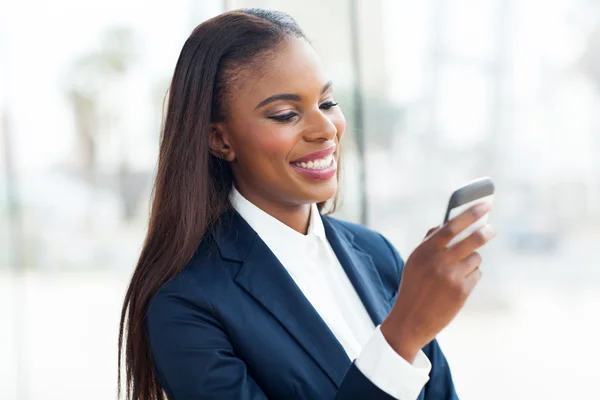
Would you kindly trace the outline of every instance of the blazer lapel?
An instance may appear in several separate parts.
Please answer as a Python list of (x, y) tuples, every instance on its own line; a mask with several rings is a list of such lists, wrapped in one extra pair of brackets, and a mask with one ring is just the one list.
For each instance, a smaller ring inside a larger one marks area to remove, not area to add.
[(332, 380), (336, 386), (340, 384), (351, 362), (341, 345), (285, 269), (263, 241), (237, 212), (231, 212), (222, 219), (221, 227), (213, 234), (219, 247), (222, 257), (243, 263), (235, 277), (235, 282), (250, 294), (260, 304), (271, 313)]
[(354, 245), (354, 234), (338, 224), (334, 224), (329, 217), (323, 216), (322, 220), (325, 228), (326, 236), (333, 250), (355, 289), (372, 320), (376, 326), (380, 324), (386, 316), (388, 311), (386, 308), (383, 284), (370, 256), (362, 251)]

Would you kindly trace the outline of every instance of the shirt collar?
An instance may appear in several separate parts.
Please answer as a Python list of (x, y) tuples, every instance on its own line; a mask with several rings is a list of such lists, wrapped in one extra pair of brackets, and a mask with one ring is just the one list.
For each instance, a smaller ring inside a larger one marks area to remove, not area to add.
[(289, 254), (292, 249), (301, 243), (305, 243), (311, 236), (315, 236), (322, 240), (326, 240), (325, 232), (320, 213), (316, 204), (312, 204), (308, 230), (307, 235), (301, 234), (270, 215), (258, 207), (242, 196), (237, 189), (233, 187), (230, 194), (230, 200), (233, 207), (261, 238), (279, 259), (281, 254), (285, 253)]

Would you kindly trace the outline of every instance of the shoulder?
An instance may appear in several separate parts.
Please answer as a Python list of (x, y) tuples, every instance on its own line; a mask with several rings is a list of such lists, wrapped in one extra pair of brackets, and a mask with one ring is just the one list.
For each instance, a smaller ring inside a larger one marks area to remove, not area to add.
[(240, 264), (227, 262), (221, 258), (218, 248), (208, 234), (202, 241), (194, 254), (187, 264), (180, 271), (161, 286), (150, 300), (150, 314), (154, 310), (161, 309), (166, 303), (173, 307), (179, 306), (212, 309), (212, 305), (221, 294), (227, 293)]

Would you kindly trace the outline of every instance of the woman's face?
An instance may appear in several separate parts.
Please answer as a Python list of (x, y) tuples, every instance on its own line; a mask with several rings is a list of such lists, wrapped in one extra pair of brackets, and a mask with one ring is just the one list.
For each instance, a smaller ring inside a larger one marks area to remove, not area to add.
[(237, 188), (249, 200), (262, 204), (274, 203), (284, 206), (295, 206), (325, 201), (333, 197), (337, 189), (337, 162), (339, 147), (346, 125), (344, 116), (334, 99), (331, 82), (326, 78), (318, 56), (310, 44), (302, 39), (289, 38), (256, 70), (244, 70), (235, 80), (225, 105), (226, 117), (217, 130), (229, 151), (227, 159), (231, 164)]

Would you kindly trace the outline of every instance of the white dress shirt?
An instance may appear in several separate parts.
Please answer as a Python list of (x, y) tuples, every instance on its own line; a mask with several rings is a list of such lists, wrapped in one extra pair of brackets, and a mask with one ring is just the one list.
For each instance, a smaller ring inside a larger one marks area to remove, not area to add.
[(257, 207), (242, 196), (234, 187), (230, 197), (234, 208), (257, 233), (277, 258), (338, 340), (351, 360), (356, 360), (356, 366), (367, 378), (382, 390), (394, 398), (402, 400), (415, 400), (428, 380), (432, 364), (421, 350), (412, 364), (406, 361), (392, 349), (380, 331), (379, 326), (375, 327), (363, 304), (332, 249), (326, 237), (324, 227), (316, 204), (312, 204), (308, 233), (304, 235), (294, 230)]

